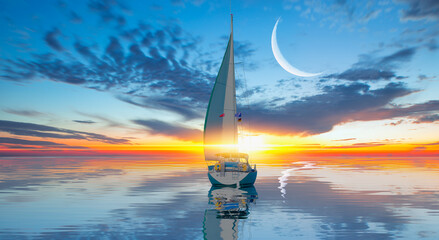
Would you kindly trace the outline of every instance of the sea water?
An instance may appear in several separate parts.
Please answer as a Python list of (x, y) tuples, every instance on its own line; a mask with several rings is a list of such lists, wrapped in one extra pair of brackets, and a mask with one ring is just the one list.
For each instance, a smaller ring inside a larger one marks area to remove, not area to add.
[(129, 157), (0, 157), (0, 239), (308, 239), (439, 239), (439, 159), (394, 157), (369, 158), (349, 157), (285, 157), (279, 161), (266, 161), (258, 159), (258, 177), (254, 187), (238, 188), (213, 188), (207, 178), (206, 164), (199, 160), (193, 160), (183, 156), (145, 156)]

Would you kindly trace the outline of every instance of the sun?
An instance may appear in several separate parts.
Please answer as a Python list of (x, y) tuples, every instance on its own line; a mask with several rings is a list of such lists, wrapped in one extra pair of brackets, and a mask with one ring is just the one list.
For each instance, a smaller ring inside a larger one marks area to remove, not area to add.
[(244, 136), (239, 136), (239, 141), (238, 146), (239, 152), (243, 152), (248, 153), (260, 150), (265, 147), (266, 143), (265, 144), (265, 139), (263, 135), (242, 135)]

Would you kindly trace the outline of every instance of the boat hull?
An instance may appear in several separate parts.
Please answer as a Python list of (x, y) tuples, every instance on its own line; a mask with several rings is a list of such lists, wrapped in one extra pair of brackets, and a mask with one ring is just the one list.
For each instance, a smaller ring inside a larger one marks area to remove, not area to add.
[(240, 186), (253, 185), (257, 177), (257, 171), (252, 171), (248, 172), (222, 172), (224, 173), (218, 172), (208, 172), (208, 177), (213, 186), (236, 186), (238, 183)]

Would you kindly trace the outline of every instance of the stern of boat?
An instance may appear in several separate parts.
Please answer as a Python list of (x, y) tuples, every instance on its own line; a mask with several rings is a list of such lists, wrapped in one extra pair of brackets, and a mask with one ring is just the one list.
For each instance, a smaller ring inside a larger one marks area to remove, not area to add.
[(220, 172), (222, 171), (209, 170), (208, 175), (208, 177), (213, 186), (235, 186), (239, 184), (239, 186), (249, 186), (254, 184), (256, 180), (257, 176), (257, 171), (254, 165), (254, 168), (252, 168), (247, 171), (226, 171)]

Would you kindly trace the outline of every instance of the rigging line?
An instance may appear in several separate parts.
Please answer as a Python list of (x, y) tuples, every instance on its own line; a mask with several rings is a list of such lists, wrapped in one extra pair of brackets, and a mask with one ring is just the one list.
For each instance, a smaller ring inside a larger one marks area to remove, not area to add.
[[(245, 56), (243, 56), (242, 69), (243, 67), (243, 74), (244, 84), (245, 92), (248, 93), (248, 87), (246, 78), (245, 69)], [(247, 104), (247, 110), (250, 111), (250, 101), (247, 93), (244, 97)], [(247, 122), (247, 130), (249, 134), (248, 133), (249, 137), (251, 135), (250, 120), (251, 119), (247, 119), (246, 124)], [(250, 144), (252, 144), (251, 141)], [(249, 139), (251, 139), (250, 137)]]

